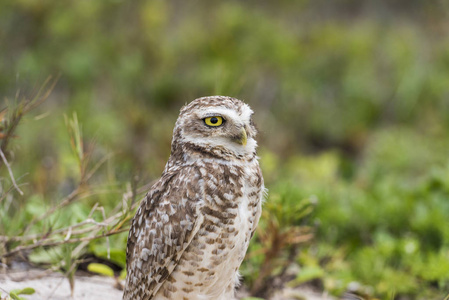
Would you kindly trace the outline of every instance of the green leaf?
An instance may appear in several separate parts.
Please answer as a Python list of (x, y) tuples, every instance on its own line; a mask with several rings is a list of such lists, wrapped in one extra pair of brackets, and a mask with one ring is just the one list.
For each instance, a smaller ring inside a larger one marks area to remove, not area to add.
[(114, 276), (114, 274), (113, 270), (109, 267), (103, 264), (97, 263), (92, 263), (88, 265), (87, 269), (91, 272), (95, 273), (112, 277)]
[(35, 289), (30, 287), (25, 287), (27, 288), (24, 288), (17, 293), (18, 295), (22, 294), (23, 295), (31, 295), (35, 293)]
[(12, 290), (9, 294), (11, 298), (11, 299), (16, 300), (20, 300), (19, 296), (13, 291)]

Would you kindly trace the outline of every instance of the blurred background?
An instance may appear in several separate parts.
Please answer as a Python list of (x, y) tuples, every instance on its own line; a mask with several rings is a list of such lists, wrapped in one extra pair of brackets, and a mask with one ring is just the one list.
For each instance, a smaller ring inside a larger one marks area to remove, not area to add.
[[(23, 189), (26, 196), (14, 195), (14, 201), (0, 201), (0, 234), (17, 236), (23, 227), (74, 189), (80, 174), (70, 143), (65, 118), (79, 121), (85, 145), (94, 145), (93, 160), (109, 157), (89, 183), (110, 191), (81, 199), (58, 214), (50, 223), (38, 222), (35, 232), (85, 219), (97, 201), (109, 212), (122, 198), (121, 193), (131, 184), (148, 184), (159, 177), (169, 155), (172, 130), (181, 106), (196, 98), (209, 95), (228, 95), (244, 100), (253, 108), (259, 131), (259, 154), (269, 194), (259, 232), (253, 240), (242, 270), (244, 286), (251, 294), (269, 299), (278, 287), (307, 286), (339, 296), (350, 291), (366, 299), (443, 299), (449, 291), (449, 4), (445, 1), (404, 0), (268, 1), (96, 1), (16, 0), (0, 2), (0, 92), (3, 108), (16, 104), (22, 99), (33, 97), (49, 76), (58, 79), (48, 99), (24, 117), (10, 143), (8, 156), (18, 183), (29, 183)], [(111, 238), (112, 261), (123, 268), (126, 232)], [(37, 249), (29, 255), (34, 263), (58, 260), (63, 250)], [(106, 258), (106, 242), (100, 239), (90, 243), (81, 253)], [(3, 194), (10, 179), (6, 174), (1, 182)]]

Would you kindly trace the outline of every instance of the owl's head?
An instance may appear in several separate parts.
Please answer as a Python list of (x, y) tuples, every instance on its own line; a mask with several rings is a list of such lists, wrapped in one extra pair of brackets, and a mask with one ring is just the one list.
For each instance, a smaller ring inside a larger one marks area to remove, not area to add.
[(230, 158), (247, 159), (255, 156), (255, 152), (257, 145), (255, 138), (257, 131), (252, 120), (253, 112), (249, 106), (238, 99), (222, 96), (210, 96), (196, 99), (181, 109), (174, 131), (172, 145), (172, 155), (194, 156), (208, 156), (224, 158)]

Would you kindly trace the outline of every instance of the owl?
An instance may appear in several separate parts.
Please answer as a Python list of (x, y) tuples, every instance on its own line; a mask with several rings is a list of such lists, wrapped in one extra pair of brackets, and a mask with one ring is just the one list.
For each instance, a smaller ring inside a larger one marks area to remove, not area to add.
[(243, 260), (251, 238), (257, 226), (261, 213), (261, 205), (264, 192), (264, 182), (256, 154), (257, 143), (255, 139), (257, 131), (252, 119), (253, 112), (248, 105), (235, 98), (220, 96), (198, 98), (182, 108), (174, 128), (170, 156), (161, 177), (152, 187), (140, 205), (132, 221), (127, 244), (127, 276), (123, 299), (128, 300), (172, 299), (187, 300), (228, 300), (235, 299), (234, 290), (239, 280), (238, 269)]

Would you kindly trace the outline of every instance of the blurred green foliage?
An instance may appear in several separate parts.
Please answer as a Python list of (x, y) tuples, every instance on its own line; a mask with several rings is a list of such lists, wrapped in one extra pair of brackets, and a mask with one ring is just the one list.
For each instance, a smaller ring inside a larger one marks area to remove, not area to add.
[[(447, 31), (449, 7), (445, 1), (323, 1), (194, 1), (41, 1), (17, 0), (0, 2), (0, 96), (10, 99), (32, 94), (48, 75), (61, 75), (51, 97), (20, 125), (17, 138), (12, 141), (10, 158), (16, 175), (28, 196), (2, 202), (0, 234), (15, 234), (30, 220), (71, 192), (80, 176), (76, 158), (72, 152), (63, 116), (77, 113), (87, 144), (94, 143), (93, 161), (114, 153), (93, 179), (104, 191), (74, 204), (35, 230), (46, 230), (59, 222), (70, 224), (85, 219), (96, 201), (110, 211), (121, 198), (121, 191), (137, 175), (142, 184), (158, 178), (168, 157), (172, 129), (180, 106), (198, 97), (213, 94), (224, 94), (246, 100), (253, 108), (260, 131), (259, 140), (261, 161), (267, 186), (271, 191), (261, 227), (273, 216), (281, 226), (280, 231), (296, 226), (315, 227), (315, 239), (300, 248), (294, 262), (301, 268), (293, 284), (318, 280), (323, 288), (336, 294), (344, 292), (351, 283), (358, 282), (371, 295), (386, 299), (442, 299), (449, 289), (449, 159), (447, 154), (449, 147), (449, 35)], [(247, 284), (253, 283), (263, 262), (262, 240), (256, 235), (243, 270)], [(110, 237), (111, 259), (123, 267), (126, 234)], [(86, 251), (105, 258), (107, 250), (105, 240), (92, 241)], [(311, 205), (315, 208), (304, 217), (291, 213)]]

